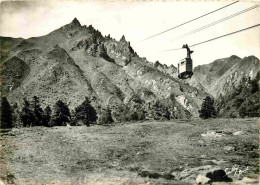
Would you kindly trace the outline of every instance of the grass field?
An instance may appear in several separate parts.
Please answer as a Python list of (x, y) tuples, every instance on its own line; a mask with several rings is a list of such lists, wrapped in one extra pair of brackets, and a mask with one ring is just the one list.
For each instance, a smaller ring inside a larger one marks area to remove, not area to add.
[[(257, 119), (216, 119), (214, 120), (171, 121), (165, 122), (143, 122), (104, 126), (97, 125), (89, 127), (82, 126), (74, 127), (55, 127), (49, 128), (41, 127), (37, 127), (14, 129), (8, 132), (1, 131), (0, 146), (0, 178), (4, 181), (17, 184), (135, 184), (177, 184), (194, 183), (197, 176), (200, 172), (197, 167), (230, 169), (235, 165), (239, 165), (239, 169), (245, 169), (248, 165), (248, 170), (240, 176), (256, 177), (259, 172), (258, 167), (259, 163), (258, 146), (258, 128)], [(234, 181), (237, 177), (232, 172), (229, 175)], [(146, 174), (150, 173), (150, 179)]]

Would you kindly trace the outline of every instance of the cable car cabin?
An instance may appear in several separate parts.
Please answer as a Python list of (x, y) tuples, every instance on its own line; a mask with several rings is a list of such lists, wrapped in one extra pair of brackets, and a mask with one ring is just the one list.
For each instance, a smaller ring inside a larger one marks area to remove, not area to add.
[(180, 79), (184, 79), (191, 78), (192, 74), (193, 76), (192, 65), (192, 59), (188, 58), (186, 58), (182, 60), (178, 63), (178, 76)]
[(194, 52), (190, 50), (187, 44), (185, 46), (184, 44), (182, 48), (186, 48), (187, 50), (187, 57), (179, 62), (178, 65), (178, 78), (183, 79), (191, 78), (193, 74), (193, 70), (191, 69), (193, 69), (192, 60), (190, 54), (191, 54)]

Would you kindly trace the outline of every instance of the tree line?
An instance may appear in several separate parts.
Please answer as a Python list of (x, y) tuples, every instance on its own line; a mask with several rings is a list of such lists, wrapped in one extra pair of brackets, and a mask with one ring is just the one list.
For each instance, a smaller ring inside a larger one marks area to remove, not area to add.
[(19, 112), (16, 102), (12, 107), (6, 97), (2, 97), (1, 102), (1, 119), (0, 128), (24, 127), (41, 126), (51, 127), (54, 126), (65, 126), (68, 124), (74, 126), (80, 124), (84, 124), (88, 126), (92, 124), (96, 124), (98, 121), (106, 124), (108, 123), (112, 123), (113, 121), (110, 110), (103, 111), (102, 120), (98, 120), (97, 113), (95, 109), (91, 104), (88, 98), (86, 96), (84, 101), (72, 111), (71, 111), (66, 103), (59, 99), (54, 105), (52, 110), (48, 104), (43, 110), (40, 104), (39, 97), (34, 96), (31, 102), (24, 98), (22, 107)]
[[(89, 126), (92, 124), (109, 124), (115, 122), (113, 121), (120, 122), (135, 121), (148, 119), (161, 120), (165, 120), (189, 118), (192, 117), (190, 113), (182, 108), (178, 107), (177, 103), (173, 96), (168, 99), (149, 102), (147, 105), (139, 99), (133, 99), (132, 106), (128, 107), (119, 106), (102, 109), (100, 109), (98, 115), (95, 108), (91, 104), (90, 100), (86, 97), (84, 101), (72, 111), (71, 111), (66, 103), (61, 100), (59, 100), (53, 105), (53, 111), (49, 105), (42, 109), (38, 96), (34, 96), (31, 101), (31, 102), (24, 98), (21, 110), (18, 109), (17, 103), (10, 105), (6, 97), (1, 97), (1, 119), (0, 128), (24, 127), (41, 126), (51, 127), (54, 126), (64, 126), (68, 125), (74, 126), (83, 124)], [(219, 107), (219, 102), (215, 103), (212, 97), (206, 96), (199, 111), (199, 117), (203, 119), (214, 118), (220, 115)], [(253, 95), (257, 94), (258, 90), (258, 86), (255, 81), (250, 87)], [(256, 111), (259, 111), (259, 104), (258, 102), (257, 107)], [(217, 111), (214, 106), (214, 105), (217, 105)], [(250, 109), (254, 104), (251, 107), (247, 104)]]
[(83, 124), (89, 126), (92, 124), (109, 124), (115, 122), (124, 122), (144, 120), (167, 120), (183, 118), (188, 118), (192, 115), (177, 103), (173, 95), (167, 99), (157, 100), (146, 102), (137, 97), (133, 97), (130, 102), (125, 105), (110, 105), (105, 108), (100, 108), (99, 106), (95, 109), (87, 97), (85, 99), (81, 104), (71, 111), (65, 102), (59, 100), (54, 104), (52, 108), (48, 105), (43, 109), (40, 103), (39, 97), (34, 96), (30, 101), (24, 97), (22, 105), (19, 109), (16, 102), (11, 107), (6, 97), (2, 97), (1, 106), (1, 121), (0, 128), (22, 127), (43, 126), (49, 127), (56, 126), (64, 126), (68, 124), (72, 126), (77, 125), (81, 125)]

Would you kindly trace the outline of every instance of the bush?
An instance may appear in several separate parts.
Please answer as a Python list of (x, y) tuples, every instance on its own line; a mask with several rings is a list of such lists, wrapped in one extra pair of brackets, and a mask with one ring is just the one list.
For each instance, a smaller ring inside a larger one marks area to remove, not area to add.
[(104, 125), (102, 124), (110, 124), (114, 122), (113, 118), (112, 117), (111, 111), (108, 107), (107, 109), (103, 109), (98, 117), (98, 122), (97, 120), (98, 124)]

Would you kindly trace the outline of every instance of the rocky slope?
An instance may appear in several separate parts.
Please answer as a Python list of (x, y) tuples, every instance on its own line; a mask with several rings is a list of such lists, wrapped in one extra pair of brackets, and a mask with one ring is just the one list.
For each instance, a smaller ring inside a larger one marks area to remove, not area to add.
[(189, 80), (187, 80), (187, 83), (192, 86), (204, 91), (210, 94), (217, 99), (221, 94), (223, 96), (237, 87), (241, 84), (244, 78), (251, 78), (251, 79), (255, 78), (259, 69), (259, 59), (253, 56), (246, 57), (242, 59), (233, 55), (227, 58), (219, 59), (209, 64), (203, 65), (198, 66), (194, 68), (194, 73), (193, 77)]
[(260, 115), (259, 92), (259, 86), (260, 72), (258, 72), (256, 78), (254, 79), (244, 77), (241, 82), (239, 86), (230, 91), (226, 94), (224, 96), (220, 96), (215, 103), (216, 106), (218, 110), (219, 117), (233, 117), (231, 118), (240, 117), (259, 117)]
[[(172, 110), (177, 114), (187, 111), (193, 116), (197, 116), (202, 101), (207, 94), (202, 91), (188, 85), (162, 71), (160, 66), (153, 66), (146, 60), (138, 56), (124, 36), (118, 41), (108, 36), (102, 36), (102, 34), (91, 26), (82, 26), (76, 18), (72, 22), (44, 36), (25, 39), (17, 39), (0, 37), (1, 46), (5, 52), (5, 58), (1, 58), (1, 72), (2, 80), (1, 91), (2, 95), (7, 95), (11, 103), (17, 102), (20, 106), (24, 97), (30, 98), (35, 95), (40, 97), (43, 106), (52, 105), (59, 99), (63, 100), (68, 103), (69, 107), (73, 108), (79, 105), (84, 100), (85, 96), (89, 97), (95, 107), (120, 107), (125, 110), (136, 110), (136, 104), (141, 104), (141, 107), (146, 107), (153, 102), (165, 100), (170, 98), (175, 103)], [(172, 70), (177, 70), (173, 66)]]

